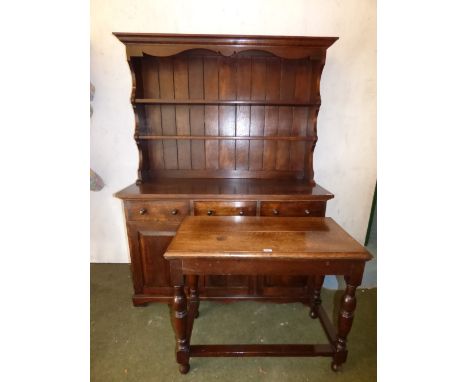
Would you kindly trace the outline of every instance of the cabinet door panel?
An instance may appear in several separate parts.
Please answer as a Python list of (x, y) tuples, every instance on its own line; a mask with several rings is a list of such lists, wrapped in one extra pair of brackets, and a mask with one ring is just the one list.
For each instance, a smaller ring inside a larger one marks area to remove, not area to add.
[(139, 247), (140, 247), (143, 281), (144, 287), (167, 287), (171, 285), (169, 263), (163, 256), (168, 246), (172, 239), (173, 234), (159, 234), (156, 232), (141, 231), (138, 233)]
[(162, 299), (171, 298), (173, 294), (171, 285), (169, 263), (163, 256), (179, 225), (170, 224), (156, 224), (153, 222), (127, 222), (127, 228), (132, 266), (132, 276), (135, 294), (136, 296), (149, 295)]

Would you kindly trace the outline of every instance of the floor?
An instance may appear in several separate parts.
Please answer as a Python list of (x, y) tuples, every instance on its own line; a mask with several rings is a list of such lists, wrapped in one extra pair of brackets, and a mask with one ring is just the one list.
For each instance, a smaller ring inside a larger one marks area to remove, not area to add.
[[(186, 375), (180, 375), (174, 357), (174, 339), (169, 316), (169, 307), (165, 304), (152, 304), (142, 308), (133, 307), (131, 300), (132, 290), (129, 264), (91, 264), (91, 381), (101, 382), (112, 381), (221, 381), (312, 381), (316, 382), (325, 381), (361, 382), (376, 381), (376, 311), (377, 289), (359, 289), (357, 297), (357, 308), (352, 331), (349, 336), (349, 355), (342, 372), (334, 373), (330, 368), (331, 358), (191, 358), (191, 371)], [(318, 342), (327, 343), (319, 322), (309, 318), (307, 306), (300, 304), (275, 304), (248, 302), (241, 302), (229, 304), (202, 302), (200, 306), (200, 316), (195, 322), (191, 343), (279, 343), (283, 342), (296, 343)], [(323, 304), (329, 314), (334, 314), (342, 291), (324, 290), (322, 294)]]

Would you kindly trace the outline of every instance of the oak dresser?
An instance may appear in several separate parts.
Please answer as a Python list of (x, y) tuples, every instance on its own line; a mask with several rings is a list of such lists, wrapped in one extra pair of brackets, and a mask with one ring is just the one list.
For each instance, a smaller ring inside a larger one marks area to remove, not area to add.
[[(135, 183), (117, 193), (116, 197), (123, 199), (130, 252), (134, 292), (133, 302), (137, 307), (152, 302), (172, 302), (173, 294), (168, 262), (163, 256), (181, 221), (187, 215), (223, 216), (324, 217), (327, 203), (334, 195), (315, 183), (313, 155), (317, 139), (317, 117), (320, 106), (320, 81), (327, 50), (338, 38), (334, 37), (305, 37), (153, 34), (113, 33), (125, 46), (132, 79), (131, 103), (135, 114), (135, 139), (139, 153), (138, 177)], [(200, 277), (198, 284), (201, 299), (224, 300), (238, 299), (309, 302), (314, 287), (312, 278), (301, 276), (257, 276), (224, 275)]]

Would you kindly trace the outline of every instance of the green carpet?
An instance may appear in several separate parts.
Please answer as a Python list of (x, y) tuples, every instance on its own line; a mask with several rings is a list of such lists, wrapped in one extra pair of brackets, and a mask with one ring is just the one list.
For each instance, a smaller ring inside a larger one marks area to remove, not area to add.
[[(174, 355), (174, 338), (167, 304), (150, 304), (146, 307), (136, 308), (131, 303), (132, 288), (129, 264), (91, 264), (91, 381), (99, 382), (114, 381), (224, 381), (344, 381), (376, 381), (376, 289), (358, 291), (356, 312), (353, 327), (348, 339), (348, 359), (341, 372), (335, 373), (330, 369), (331, 358), (265, 358), (191, 358), (191, 371), (186, 375), (179, 374)], [(227, 303), (200, 302), (200, 316), (195, 322), (191, 343), (300, 343), (327, 342), (319, 322), (308, 317), (309, 308), (301, 304), (281, 304), (246, 302)], [(322, 297), (324, 307), (330, 315), (335, 313), (342, 291), (323, 290)]]

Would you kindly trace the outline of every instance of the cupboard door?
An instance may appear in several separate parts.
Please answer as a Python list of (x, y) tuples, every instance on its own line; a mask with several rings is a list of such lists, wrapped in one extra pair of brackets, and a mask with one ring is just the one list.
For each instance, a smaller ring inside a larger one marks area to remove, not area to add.
[(173, 231), (158, 231), (156, 227), (148, 227), (129, 224), (128, 231), (130, 242), (130, 249), (132, 260), (132, 272), (135, 294), (149, 294), (167, 298), (173, 295), (171, 284), (169, 263), (163, 256), (172, 239), (175, 234), (175, 226)]
[(172, 239), (173, 234), (161, 234), (157, 232), (151, 232), (139, 231), (139, 241), (142, 264), (142, 272), (143, 276), (144, 292), (148, 292), (148, 288), (167, 287), (171, 286), (169, 263), (163, 256)]

